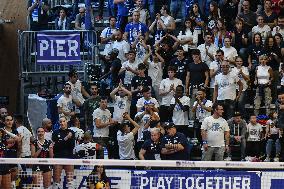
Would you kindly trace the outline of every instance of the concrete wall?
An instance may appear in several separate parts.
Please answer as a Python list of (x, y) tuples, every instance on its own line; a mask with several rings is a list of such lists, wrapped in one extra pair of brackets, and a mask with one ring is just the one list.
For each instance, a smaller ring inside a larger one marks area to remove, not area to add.
[(17, 102), (18, 104), (17, 96), (19, 93), (19, 71), (18, 67), (19, 61), (18, 62), (17, 31), (20, 30), (26, 30), (27, 26), (27, 0), (0, 0), (0, 19), (11, 20), (11, 23), (7, 23), (3, 24), (1, 33), (0, 34), (0, 96), (9, 96), (10, 102), (8, 106), (9, 112), (17, 112)]

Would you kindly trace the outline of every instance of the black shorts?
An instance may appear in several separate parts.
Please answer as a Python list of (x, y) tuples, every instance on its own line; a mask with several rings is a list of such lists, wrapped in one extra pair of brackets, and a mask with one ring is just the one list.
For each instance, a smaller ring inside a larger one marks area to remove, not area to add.
[(52, 170), (52, 167), (49, 165), (37, 165), (33, 166), (32, 170), (35, 172), (40, 172), (44, 173), (48, 172)]
[[(6, 154), (6, 158), (17, 158), (17, 151), (13, 150), (8, 150)], [(19, 166), (16, 164), (9, 164), (9, 168), (11, 169), (16, 168)]]
[(8, 164), (1, 164), (0, 167), (0, 175), (6, 175), (10, 173), (10, 165)]

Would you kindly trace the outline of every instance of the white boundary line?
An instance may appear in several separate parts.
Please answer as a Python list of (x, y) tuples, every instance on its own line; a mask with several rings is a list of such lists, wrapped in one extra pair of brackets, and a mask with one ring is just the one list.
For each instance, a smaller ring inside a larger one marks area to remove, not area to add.
[(116, 160), (94, 159), (65, 159), (55, 158), (51, 159), (45, 158), (47, 159), (37, 158), (0, 158), (0, 164), (32, 164), (55, 165), (95, 165), (118, 166), (139, 166), (162, 167), (177, 167), (200, 168), (216, 168), (227, 169), (231, 168), (244, 170), (251, 169), (258, 170), (273, 169), (284, 170), (284, 162), (245, 162), (223, 161), (180, 161), (158, 160)]

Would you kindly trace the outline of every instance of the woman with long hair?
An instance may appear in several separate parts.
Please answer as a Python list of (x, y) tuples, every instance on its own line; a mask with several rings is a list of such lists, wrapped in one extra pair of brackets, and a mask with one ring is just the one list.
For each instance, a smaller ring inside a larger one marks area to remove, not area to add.
[(249, 70), (254, 71), (255, 67), (258, 65), (259, 57), (259, 56), (262, 51), (263, 46), (262, 43), (262, 38), (260, 33), (255, 33), (253, 36), (253, 40), (251, 45), (248, 48), (248, 56), (249, 54), (248, 61), (248, 66)]
[(179, 39), (179, 43), (182, 45), (185, 52), (189, 52), (190, 49), (195, 49), (197, 48), (198, 38), (198, 34), (195, 29), (194, 31), (194, 26), (191, 19), (189, 18), (187, 18), (184, 23), (184, 27), (182, 31), (180, 31), (178, 36), (176, 37)]
[(198, 3), (194, 3), (192, 6), (192, 7), (189, 11), (189, 15), (188, 15), (191, 20), (192, 20), (192, 24), (196, 27), (193, 29), (195, 29), (198, 35), (198, 44), (204, 43), (203, 42), (203, 36), (204, 20), (205, 20), (203, 16), (200, 11), (200, 9), (198, 5)]
[[(45, 139), (45, 131), (43, 127), (39, 127), (37, 130), (37, 139), (32, 142), (31, 147), (31, 154), (32, 158), (53, 158), (53, 146), (51, 141)], [(44, 189), (48, 189), (51, 185), (52, 171), (52, 169), (50, 165), (35, 165), (37, 166), (33, 166), (33, 181), (34, 187), (38, 186), (40, 183), (41, 174), (43, 178), (43, 183)]]
[(209, 15), (207, 19), (207, 24), (206, 29), (209, 31), (213, 31), (211, 30), (217, 26), (217, 20), (222, 17), (220, 15), (220, 10), (219, 10), (217, 2), (213, 1), (211, 3), (210, 1), (209, 14)]
[(214, 42), (215, 46), (220, 47), (218, 48), (222, 48), (224, 45), (224, 41), (225, 37), (229, 36), (230, 34), (231, 33), (227, 32), (226, 27), (224, 21), (224, 19), (220, 18), (217, 20), (217, 24), (215, 28), (214, 28), (212, 32), (214, 36)]
[(109, 179), (106, 175), (105, 171), (105, 167), (102, 165), (96, 165), (93, 170), (90, 174), (88, 178), (88, 183), (89, 189), (95, 189), (99, 188), (110, 189), (110, 183)]

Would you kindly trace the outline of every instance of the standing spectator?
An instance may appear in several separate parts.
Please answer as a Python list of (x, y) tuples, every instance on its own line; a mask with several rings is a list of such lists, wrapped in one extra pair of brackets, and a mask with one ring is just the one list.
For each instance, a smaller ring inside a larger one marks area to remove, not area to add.
[[(122, 83), (119, 83), (118, 87), (117, 87), (110, 93), (110, 97), (111, 97), (114, 103), (113, 120), (119, 122), (117, 123), (121, 123), (123, 120), (123, 114), (126, 113), (130, 113), (130, 104), (132, 96), (132, 93), (124, 87), (123, 87)], [(118, 93), (118, 95), (115, 94)]]
[(283, 15), (279, 15), (277, 25), (272, 29), (272, 33), (273, 37), (276, 33), (280, 33), (283, 37), (284, 35), (284, 17)]
[(85, 130), (93, 130), (93, 122), (92, 115), (95, 109), (97, 109), (99, 107), (100, 97), (98, 93), (98, 87), (96, 83), (91, 83), (90, 86), (91, 96), (86, 100), (85, 101), (83, 105), (83, 109), (85, 116)]
[(202, 14), (201, 13), (200, 9), (198, 5), (198, 3), (194, 3), (192, 7), (189, 11), (189, 15), (188, 15), (193, 22), (193, 25), (195, 25), (195, 30), (197, 30), (198, 38), (198, 45), (202, 43), (203, 39), (202, 40), (203, 35), (202, 37), (202, 31), (203, 33), (202, 29), (204, 26), (204, 20), (205, 20)]
[(207, 23), (206, 28), (208, 31), (212, 31), (212, 29), (214, 29), (217, 25), (217, 21), (220, 17), (221, 19), (220, 10), (218, 7), (218, 5), (215, 1), (211, 1), (210, 4), (209, 10), (209, 14), (207, 18), (206, 19)]
[(143, 23), (142, 23), (139, 21), (140, 17), (140, 12), (138, 11), (134, 11), (132, 17), (132, 22), (128, 23), (125, 28), (124, 38), (131, 44), (141, 35), (145, 38), (146, 42), (148, 40), (149, 36), (148, 27)]
[(84, 133), (84, 130), (81, 129), (80, 122), (79, 118), (76, 116), (72, 116), (70, 120), (70, 125), (69, 129), (73, 131), (75, 140), (75, 146), (76, 146), (82, 142)]
[(235, 64), (235, 59), (238, 55), (237, 50), (232, 46), (231, 45), (232, 41), (231, 37), (228, 36), (224, 38), (224, 46), (220, 49), (223, 50), (224, 54), (224, 59), (229, 62), (231, 67), (233, 67)]
[[(62, 116), (59, 119), (60, 127), (59, 129), (53, 132), (52, 137), (54, 153), (54, 158), (65, 158), (69, 159), (73, 157), (73, 151), (75, 143), (75, 136), (72, 130), (68, 129), (68, 121), (66, 117)], [(72, 165), (56, 165), (54, 166), (53, 175), (53, 187), (55, 188), (60, 186), (61, 174), (64, 168), (67, 179), (67, 183), (68, 187), (74, 187), (73, 179), (74, 175), (74, 166)]]
[(81, 105), (80, 102), (75, 99), (72, 98), (71, 93), (71, 85), (69, 83), (65, 83), (64, 86), (64, 90), (63, 88), (64, 94), (57, 100), (57, 104), (59, 116), (66, 116), (67, 121), (69, 121), (71, 116), (74, 116), (75, 114), (75, 112), (73, 108), (73, 102), (79, 106)]
[(263, 41), (264, 42), (267, 37), (271, 35), (271, 27), (270, 29), (269, 25), (265, 25), (263, 16), (262, 15), (258, 15), (257, 18), (257, 22), (258, 24), (252, 28), (252, 35), (254, 35), (256, 33), (260, 33)]
[(140, 13), (140, 17), (139, 21), (147, 26), (151, 25), (150, 24), (150, 15), (148, 10), (143, 7), (143, 0), (135, 0), (136, 4), (135, 5), (134, 11), (139, 11)]
[(215, 45), (212, 40), (212, 36), (211, 33), (206, 32), (204, 35), (204, 40), (205, 42), (197, 47), (200, 52), (201, 56), (201, 60), (205, 62), (208, 66), (209, 68), (211, 62), (214, 61), (216, 52), (218, 50), (216, 46)]
[(34, 31), (47, 30), (48, 28), (48, 15), (49, 7), (48, 0), (28, 0), (28, 6), (30, 25), (30, 30)]
[(221, 8), (220, 13), (221, 11), (221, 16), (226, 22), (226, 28), (230, 31), (232, 30), (235, 23), (234, 22), (237, 16), (238, 12), (238, 5), (239, 1), (237, 0), (231, 0), (229, 1), (225, 1), (225, 3), (223, 7)]
[(272, 99), (271, 94), (271, 90), (270, 88), (274, 78), (273, 77), (273, 71), (271, 67), (267, 65), (268, 60), (268, 56), (265, 54), (261, 55), (260, 54), (259, 59), (260, 65), (256, 67), (255, 80), (255, 84), (257, 87), (256, 95), (255, 97), (254, 104), (255, 114), (258, 115), (260, 107), (263, 101), (264, 101), (265, 106), (267, 115), (270, 113), (270, 106)]
[(190, 99), (189, 97), (184, 95), (184, 88), (182, 85), (178, 85), (176, 88), (174, 97), (170, 100), (171, 111), (173, 111), (173, 113), (172, 120), (176, 127), (177, 131), (182, 133), (187, 137), (189, 137), (189, 133), (188, 126), (189, 125), (188, 118), (188, 113), (190, 105)]
[(186, 79), (186, 94), (190, 96), (191, 98), (190, 106), (192, 106), (194, 102), (194, 98), (198, 90), (198, 88), (203, 87), (207, 88), (209, 85), (209, 69), (206, 63), (202, 62), (200, 52), (198, 49), (192, 51), (192, 56), (193, 62), (188, 65), (188, 67)]
[(67, 16), (66, 11), (63, 7), (61, 10), (60, 8), (60, 13), (59, 18), (58, 16), (55, 20), (55, 30), (71, 30), (71, 21)]
[(117, 133), (117, 139), (119, 147), (119, 155), (121, 160), (132, 160), (136, 159), (134, 149), (134, 137), (137, 133), (140, 127), (136, 122), (131, 119), (129, 114), (127, 112), (123, 114), (123, 118), (124, 120), (128, 120), (134, 127), (135, 128), (131, 130), (129, 125), (126, 123), (122, 123), (118, 132)]
[(234, 117), (228, 120), (228, 122), (227, 120), (230, 131), (230, 142), (229, 146), (228, 157), (229, 158), (225, 159), (230, 161), (232, 158), (231, 150), (233, 145), (240, 145), (241, 153), (241, 160), (243, 161), (245, 160), (246, 150), (246, 141), (247, 125), (245, 121), (243, 120), (240, 112), (235, 112)]
[(215, 76), (222, 72), (221, 69), (221, 64), (224, 60), (224, 54), (223, 50), (219, 49), (216, 52), (215, 59), (214, 61), (210, 63), (209, 69), (210, 73), (210, 99), (213, 99), (213, 95), (215, 86)]
[(132, 50), (130, 52), (129, 50), (127, 57), (128, 55), (128, 61), (124, 62), (123, 63), (121, 68), (119, 72), (119, 74), (123, 74), (121, 73), (125, 72), (124, 79), (124, 85), (129, 89), (131, 85), (132, 78), (136, 75), (138, 74), (138, 72), (137, 70), (139, 62), (136, 59), (136, 52)]
[[(10, 168), (9, 164), (1, 164), (0, 167), (0, 187), (5, 188), (11, 188), (11, 177)], [(2, 158), (6, 158), (7, 154), (7, 144), (5, 144), (2, 140), (5, 133), (4, 134), (3, 129), (1, 126), (0, 131), (0, 142), (1, 140), (0, 147), (0, 159)], [(5, 123), (5, 118), (4, 121)]]
[(170, 102), (171, 100), (174, 96), (175, 90), (178, 85), (182, 85), (182, 81), (179, 79), (178, 79), (175, 77), (176, 73), (176, 68), (171, 66), (169, 66), (168, 69), (168, 78), (162, 80), (160, 84), (159, 93), (160, 96), (162, 96), (162, 100), (160, 105), (160, 112), (161, 122), (165, 122), (169, 120), (171, 117), (171, 113), (169, 112)]
[[(248, 83), (250, 79), (249, 76), (249, 72), (247, 67), (243, 66), (243, 62), (242, 58), (238, 56), (235, 60), (236, 66), (237, 67), (232, 68), (231, 72), (235, 73), (239, 78), (243, 85), (243, 89), (240, 97), (237, 102), (237, 106), (239, 111), (247, 118), (246, 116), (246, 112), (245, 105), (247, 101), (247, 95)], [(238, 87), (237, 85), (237, 90), (239, 90)]]
[[(31, 152), (30, 145), (34, 138), (31, 132), (24, 126), (23, 125), (23, 116), (21, 115), (16, 115), (14, 116), (14, 120), (16, 127), (16, 129), (20, 137), (21, 142), (20, 140), (21, 149), (22, 149), (20, 154), (20, 158), (30, 158), (31, 156)], [(21, 168), (25, 171), (25, 166)]]
[(160, 142), (161, 136), (160, 129), (158, 128), (152, 128), (151, 130), (150, 128), (151, 138), (151, 139), (146, 140), (142, 146), (139, 153), (139, 159), (142, 160), (161, 160), (161, 140)]
[(8, 112), (6, 108), (2, 107), (1, 109), (0, 107), (0, 128), (3, 128), (5, 125), (5, 117), (7, 116)]
[[(252, 38), (253, 38), (252, 43), (248, 48), (248, 67), (251, 72), (254, 72), (257, 65), (258, 66), (259, 64), (259, 55), (261, 54), (263, 47), (262, 38), (260, 33), (255, 33)], [(252, 81), (254, 81), (253, 75), (251, 74)]]
[(116, 18), (112, 16), (110, 16), (109, 19), (109, 27), (104, 28), (102, 32), (101, 33), (100, 37), (102, 45), (103, 44), (105, 44), (105, 46), (104, 50), (103, 55), (108, 55), (108, 54), (112, 49), (112, 45), (113, 45), (112, 41), (115, 39), (115, 35), (114, 35), (116, 31)]
[(198, 39), (198, 35), (192, 24), (192, 20), (190, 18), (186, 18), (186, 20), (184, 22), (184, 27), (182, 31), (180, 31), (178, 36), (176, 37), (179, 39), (179, 43), (182, 45), (183, 49), (186, 53), (189, 53), (191, 49), (196, 49), (197, 47)]
[[(230, 119), (233, 115), (235, 108), (235, 103), (240, 97), (243, 89), (243, 85), (238, 76), (228, 70), (230, 70), (229, 62), (225, 61), (223, 61), (221, 65), (221, 67), (222, 73), (218, 74), (215, 78), (215, 85), (213, 98), (213, 102), (219, 101), (217, 102), (221, 104), (222, 104), (225, 111), (226, 112), (224, 116), (225, 119)], [(238, 94), (236, 94), (236, 90), (238, 84), (239, 89)]]
[(282, 137), (280, 133), (280, 129), (276, 127), (276, 125), (274, 121), (270, 120), (268, 120), (266, 124), (267, 125), (266, 128), (265, 138), (267, 139), (266, 148), (266, 159), (263, 161), (268, 162), (272, 161), (271, 160), (271, 155), (273, 144), (275, 145), (275, 155), (274, 162), (279, 162), (279, 161), (281, 150), (280, 138)]
[(151, 88), (147, 86), (143, 87), (142, 91), (141, 91), (143, 95), (143, 97), (139, 98), (136, 104), (137, 110), (137, 112), (143, 111), (143, 109), (146, 101), (148, 104), (150, 101), (153, 105), (154, 103), (154, 108), (156, 112), (158, 112), (159, 104), (157, 100), (151, 96)]
[(122, 31), (124, 31), (128, 21), (128, 16), (130, 8), (134, 5), (133, 4), (132, 0), (113, 0), (113, 2), (116, 6), (117, 5), (118, 10), (117, 11), (117, 28), (118, 28)]
[(136, 50), (137, 54), (136, 52), (136, 58), (138, 62), (139, 60), (139, 63), (143, 62), (144, 59), (146, 55), (146, 53), (149, 49), (151, 47), (147, 46), (145, 37), (144, 36), (139, 34), (138, 36), (133, 43), (132, 42), (131, 48)]
[[(19, 158), (22, 149), (21, 148), (22, 146), (20, 145), (21, 139), (21, 138), (17, 130), (13, 128), (14, 121), (12, 116), (8, 115), (5, 118), (5, 125), (3, 130), (2, 130), (4, 134), (2, 137), (2, 141), (6, 146), (7, 149), (6, 154), (6, 158)], [(15, 183), (18, 173), (18, 165), (16, 164), (10, 164), (9, 167), (9, 171), (11, 174), (12, 188), (15, 187)]]
[(243, 20), (245, 29), (247, 29), (249, 32), (252, 28), (252, 27), (256, 25), (256, 16), (258, 16), (254, 12), (250, 10), (250, 1), (248, 0), (243, 0), (242, 3), (242, 7), (243, 11), (238, 14), (238, 17)]
[(177, 132), (177, 130), (174, 124), (172, 123), (168, 123), (170, 124), (166, 126), (167, 135), (165, 135), (162, 139), (161, 144), (162, 148), (161, 153), (163, 155), (163, 159), (168, 160), (189, 160), (189, 145), (187, 139), (183, 133)]
[(178, 70), (177, 71), (175, 76), (182, 81), (183, 81), (183, 85), (184, 83), (185, 85), (186, 77), (187, 70), (189, 66), (189, 62), (188, 58), (185, 57), (184, 50), (182, 46), (179, 46), (176, 51), (177, 57), (171, 60), (171, 61), (169, 65), (170, 66), (174, 67)]
[(44, 130), (44, 138), (49, 141), (52, 141), (52, 135), (53, 131), (52, 128), (53, 130), (52, 125), (52, 121), (48, 118), (44, 118), (42, 121), (42, 127)]
[[(186, 10), (187, 12), (186, 7), (186, 1), (184, 0), (171, 0), (170, 3), (170, 11), (172, 15), (173, 18), (177, 19), (180, 18), (183, 23), (185, 18), (186, 18), (186, 13), (187, 15)], [(182, 17), (177, 17), (180, 16)]]
[[(170, 33), (174, 31), (176, 27), (175, 21), (173, 17), (170, 15), (170, 11), (167, 5), (163, 5), (160, 11), (160, 14), (158, 12), (157, 16), (158, 20), (160, 23), (164, 31), (170, 32)], [(161, 14), (161, 17), (160, 15)]]
[(261, 149), (259, 148), (262, 146), (261, 143), (262, 137), (263, 139), (262, 132), (262, 127), (258, 122), (257, 124), (257, 119), (256, 115), (251, 115), (249, 124), (247, 126), (247, 140), (246, 151), (246, 155), (252, 157), (259, 157)]
[(126, 61), (127, 61), (127, 55), (130, 49), (130, 46), (127, 41), (125, 41), (122, 37), (122, 32), (121, 30), (117, 30), (114, 34), (115, 41), (113, 42), (112, 46), (113, 50), (114, 48), (119, 50), (118, 58), (120, 59), (122, 63)]
[[(42, 159), (48, 158), (52, 158), (54, 157), (53, 146), (52, 141), (46, 139), (45, 136), (45, 131), (43, 127), (39, 127), (36, 131), (37, 131), (37, 139), (34, 140), (31, 144), (31, 157), (34, 158), (44, 158)], [(40, 185), (41, 178), (43, 180), (43, 184), (44, 188), (48, 188), (51, 186), (52, 172), (52, 167), (49, 165), (34, 165), (32, 169), (34, 173), (33, 174), (33, 186), (34, 186)], [(40, 177), (42, 176), (43, 178)]]
[(272, 9), (272, 4), (271, 0), (264, 0), (264, 10), (260, 13), (263, 17), (264, 19), (264, 23), (266, 23), (270, 28), (274, 28), (272, 27), (276, 26), (277, 22), (277, 15)]
[(223, 118), (222, 118), (224, 110), (222, 105), (217, 103), (215, 103), (212, 108), (213, 112), (213, 115), (205, 118), (201, 126), (201, 132), (203, 143), (202, 141), (204, 153), (202, 157), (202, 161), (211, 161), (212, 159), (213, 153), (215, 156), (215, 161), (223, 161), (224, 153), (226, 149), (227, 153), (229, 149), (230, 131), (227, 121)]
[(224, 38), (230, 35), (231, 34), (227, 31), (224, 19), (223, 18), (219, 18), (217, 21), (217, 27), (213, 29), (212, 34), (213, 32), (214, 38), (214, 43), (216, 47), (221, 48), (224, 46)]
[[(162, 80), (164, 63), (165, 62), (158, 52), (158, 50), (154, 50), (156, 51), (152, 53), (151, 48), (149, 48), (148, 55), (147, 53), (143, 62), (148, 68), (148, 76), (150, 76), (152, 80), (152, 88), (154, 91), (155, 96), (159, 103), (160, 101), (161, 103), (161, 99), (159, 95), (159, 87)], [(152, 61), (148, 58), (150, 58), (151, 55), (152, 57)]]
[[(109, 127), (117, 124), (117, 121), (115, 121), (110, 117), (112, 116), (110, 112), (107, 108), (107, 98), (105, 97), (101, 97), (100, 102), (100, 107), (94, 110), (93, 115), (93, 122), (94, 128), (93, 132), (94, 142), (95, 142), (107, 148), (108, 151), (110, 151), (109, 140)], [(99, 153), (99, 158), (102, 159), (103, 159), (103, 151), (102, 149)]]
[(94, 19), (98, 22), (100, 21), (103, 20), (103, 14), (105, 2), (105, 0), (99, 0), (98, 12), (98, 16)]
[(197, 136), (198, 139), (201, 143), (202, 138), (201, 137), (201, 132), (200, 130), (202, 123), (207, 116), (208, 118), (211, 114), (212, 108), (212, 101), (208, 100), (206, 97), (206, 91), (203, 89), (199, 89), (196, 95), (196, 100), (193, 105), (192, 110), (193, 113), (195, 113), (195, 123), (194, 125), (195, 131), (194, 131)]
[(284, 91), (280, 91), (282, 92), (278, 95), (278, 103), (276, 103), (276, 108), (278, 116), (277, 119), (277, 124), (279, 129), (280, 127), (282, 132), (283, 131), (284, 125)]

